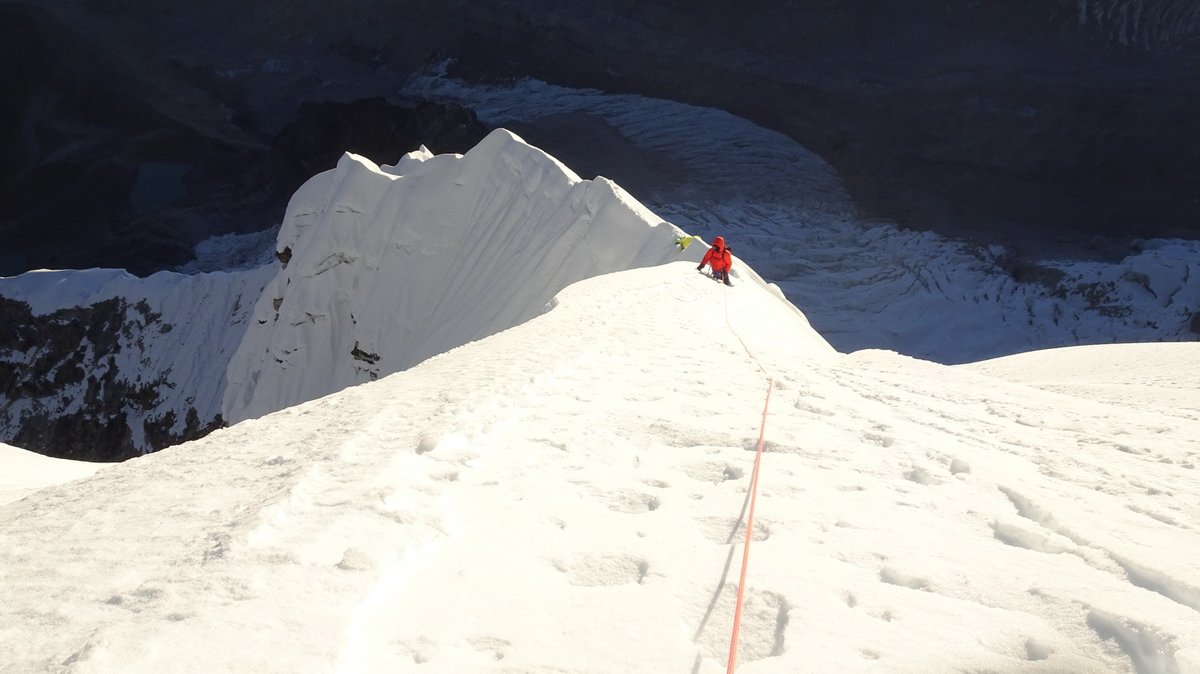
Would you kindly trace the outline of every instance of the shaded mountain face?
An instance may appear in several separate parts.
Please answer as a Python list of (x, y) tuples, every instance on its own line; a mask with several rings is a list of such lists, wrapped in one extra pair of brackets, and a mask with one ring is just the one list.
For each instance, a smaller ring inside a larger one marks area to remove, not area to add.
[(457, 150), (480, 136), (456, 130), (465, 112), (451, 109), (433, 123), (419, 112), (406, 122), (380, 123), (368, 105), (354, 114), (315, 113), (312, 105), (390, 96), (414, 70), (450, 61), (452, 74), (470, 79), (533, 76), (556, 83), (669, 98), (728, 110), (793, 137), (835, 165), (866, 214), (944, 233), (1010, 243), (1084, 242), (1098, 237), (1200, 236), (1200, 203), (1193, 191), (1200, 178), (1200, 3), (1105, 0), (993, 3), (843, 1), (722, 3), (645, 0), (570, 6), (544, 0), (420, 2), (415, 3), (292, 1), (182, 3), (140, 0), (106, 3), (45, 1), (2, 5), (5, 84), (2, 188), (0, 275), (34, 267), (126, 266), (142, 273), (186, 260), (195, 241), (214, 233), (259, 229), (274, 224), (297, 178), (316, 170), (294, 156), (305, 127), (327, 142), (344, 141), (357, 130), (367, 134), (366, 146), (384, 147), (395, 141), (388, 130), (407, 126), (433, 132), (394, 149), (403, 153), (424, 142), (436, 151)]
[[(0, 104), (4, 134), (0, 136), (0, 277), (38, 268), (118, 267), (143, 275), (191, 261), (195, 244), (214, 235), (262, 230), (277, 223), (289, 197), (306, 178), (333, 167), (344, 150), (357, 151), (387, 163), (424, 144), (439, 151), (466, 151), (486, 132), (470, 112), (453, 105), (397, 105), (380, 98), (362, 98), (373, 91), (365, 86), (351, 99), (309, 103), (307, 95), (280, 99), (278, 121), (266, 126), (248, 118), (238, 83), (222, 88), (221, 80), (231, 78), (141, 44), (130, 32), (150, 26), (114, 16), (83, 15), (71, 21), (22, 5), (0, 4), (0, 40), (11, 57), (2, 60), (4, 99)], [(312, 97), (320, 100), (319, 88), (312, 88)]]
[[(532, 10), (514, 28), (499, 8), (492, 15), (493, 29), (480, 32), (510, 37), (500, 49), (464, 71), (494, 63), (556, 81), (636, 92), (722, 108), (788, 134), (832, 163), (845, 178), (855, 200), (871, 214), (915, 227), (1010, 241), (1086, 240), (1092, 236), (1196, 236), (1200, 231), (1200, 202), (1194, 193), (1200, 171), (1200, 78), (1195, 77), (1200, 40), (1200, 3), (1132, 2), (1012, 3), (852, 2), (758, 2), (738, 7), (677, 2), (630, 3), (625, 11), (595, 9), (588, 17)], [(579, 58), (552, 57), (556, 50)]]

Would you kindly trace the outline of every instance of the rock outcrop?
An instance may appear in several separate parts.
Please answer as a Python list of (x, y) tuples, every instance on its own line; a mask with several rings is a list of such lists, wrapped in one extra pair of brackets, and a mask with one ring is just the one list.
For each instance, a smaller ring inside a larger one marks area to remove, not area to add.
[(142, 280), (118, 270), (34, 272), (0, 282), (0, 387), (0, 441), (57, 457), (95, 461), (121, 460), (201, 436), (222, 425), (220, 399), (224, 386), (225, 366), (245, 331), (246, 319), (271, 271), (270, 267), (239, 272), (186, 276), (164, 272)]

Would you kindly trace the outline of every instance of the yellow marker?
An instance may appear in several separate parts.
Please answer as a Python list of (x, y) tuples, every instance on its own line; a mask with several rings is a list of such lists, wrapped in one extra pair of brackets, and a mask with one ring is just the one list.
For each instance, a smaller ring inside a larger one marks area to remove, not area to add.
[(680, 252), (684, 251), (690, 244), (694, 238), (693, 236), (681, 236), (676, 239), (675, 243), (679, 248)]

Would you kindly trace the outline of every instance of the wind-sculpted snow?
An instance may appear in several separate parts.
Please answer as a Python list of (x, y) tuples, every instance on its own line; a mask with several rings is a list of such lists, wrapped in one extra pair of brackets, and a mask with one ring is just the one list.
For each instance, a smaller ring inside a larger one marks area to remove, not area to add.
[[(472, 85), (433, 75), (413, 78), (407, 90), (413, 95), (457, 101), (474, 107), (484, 121), (495, 125), (518, 121), (529, 124), (569, 114), (609, 126), (618, 140), (630, 146), (616, 158), (640, 152), (646, 163), (670, 167), (647, 179), (638, 195), (655, 213), (702, 237), (724, 234), (740, 257), (780, 288), (838, 350), (884, 348), (945, 363), (960, 363), (1037, 349), (1092, 343), (1195, 340), (1200, 334), (1200, 241), (1152, 240), (1117, 261), (1072, 261), (1020, 258), (1001, 246), (979, 247), (884, 222), (860, 221), (839, 177), (831, 166), (790, 139), (722, 111), (641, 97), (571, 89), (528, 80), (501, 86)], [(595, 170), (605, 170), (603, 148)]]
[[(1200, 424), (1194, 400), (1182, 408), (1140, 393), (1152, 381), (1178, 392), (1196, 391), (1200, 344), (1119, 345), (951, 368), (878, 350), (837, 355), (776, 292), (751, 280), (726, 289), (683, 262), (592, 277), (556, 294), (554, 310), (388, 377), (217, 431), (204, 439), (106, 468), (90, 478), (41, 490), (0, 508), (0, 662), (12, 672), (391, 672), (575, 674), (725, 672), (746, 509), (767, 378), (773, 377), (739, 650), (739, 672), (932, 672), (1194, 674), (1200, 666)], [(1103, 400), (1090, 394), (1106, 378)]]
[[(412, 153), (394, 168), (380, 168), (363, 158), (347, 153), (335, 169), (312, 178), (291, 199), (278, 239), (278, 250), (286, 264), (259, 299), (247, 335), (230, 364), (222, 413), (231, 422), (254, 417), (398, 371), (453, 348), (519, 324), (545, 311), (554, 294), (574, 281), (614, 271), (658, 264), (682, 258), (673, 241), (682, 231), (660, 220), (609, 179), (583, 180), (556, 160), (510, 133), (499, 129), (463, 156)], [(704, 250), (700, 244), (681, 256), (695, 262)]]
[[(141, 280), (119, 270), (40, 272), (0, 280), (0, 309), (14, 330), (0, 346), (2, 439), (54, 455), (95, 460), (116, 460), (203, 435), (219, 425), (259, 415), (395, 372), (455, 347), (516, 325), (546, 310), (556, 292), (576, 280), (621, 269), (700, 258), (702, 243), (682, 253), (673, 245), (681, 230), (660, 220), (610, 180), (584, 181), (556, 160), (505, 131), (498, 131), (465, 156), (412, 153), (396, 167), (380, 167), (348, 154), (336, 169), (311, 179), (293, 198), (278, 237), (278, 261), (263, 266), (259, 254), (245, 251), (259, 236), (226, 237), (204, 248), (192, 271), (223, 265), (261, 265), (241, 272), (188, 275), (161, 273)], [(739, 264), (740, 280), (762, 283), (753, 271)]]

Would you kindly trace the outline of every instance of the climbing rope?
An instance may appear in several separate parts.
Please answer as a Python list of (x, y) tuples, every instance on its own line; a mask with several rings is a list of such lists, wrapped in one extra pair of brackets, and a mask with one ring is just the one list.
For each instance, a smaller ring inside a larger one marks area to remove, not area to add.
[(727, 674), (733, 674), (736, 668), (736, 656), (739, 636), (750, 550), (752, 538), (758, 482), (764, 443), (766, 419), (769, 407), (770, 396), (773, 385), (773, 379), (768, 379), (768, 386), (761, 419), (760, 428), (750, 486), (750, 504), (746, 523), (742, 563), (738, 586), (727, 669)]
[(738, 340), (747, 355), (763, 375), (767, 377), (767, 390), (763, 407), (750, 485), (750, 503), (747, 515), (743, 549), (743, 556), (738, 585), (727, 667), (727, 674), (734, 674), (736, 667), (736, 660), (751, 544), (760, 470), (764, 444), (766, 422), (773, 383), (773, 379), (731, 323), (729, 319), (728, 290), (724, 295), (726, 324), (730, 331)]
[(742, 337), (732, 325), (729, 318), (729, 313), (728, 288), (725, 288), (724, 299), (724, 308), (726, 325), (729, 330), (738, 340), (744, 351), (760, 372), (770, 380), (771, 376), (766, 370)]

